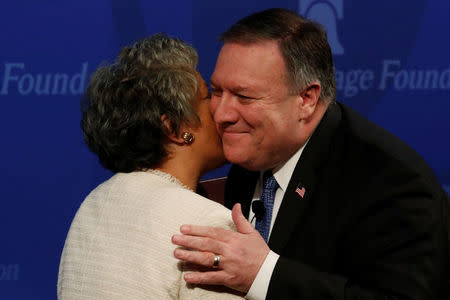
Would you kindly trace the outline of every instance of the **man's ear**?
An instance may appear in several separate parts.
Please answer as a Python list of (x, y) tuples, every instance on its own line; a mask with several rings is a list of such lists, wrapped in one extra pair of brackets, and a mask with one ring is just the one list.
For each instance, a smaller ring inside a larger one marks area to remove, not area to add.
[(321, 92), (321, 86), (319, 82), (314, 82), (310, 84), (300, 93), (300, 95), (303, 100), (301, 106), (301, 119), (306, 119), (310, 118), (313, 114), (315, 110), (318, 103)]
[(167, 138), (171, 141), (177, 144), (183, 144), (184, 142), (183, 138), (178, 136), (177, 135), (173, 130), (169, 120), (165, 114), (164, 113), (161, 117), (161, 120), (163, 124), (164, 125), (163, 130)]

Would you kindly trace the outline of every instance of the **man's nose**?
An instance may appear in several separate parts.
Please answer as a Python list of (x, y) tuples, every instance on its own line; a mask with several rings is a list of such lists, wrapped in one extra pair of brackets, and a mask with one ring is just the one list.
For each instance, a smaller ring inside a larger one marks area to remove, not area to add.
[(239, 115), (237, 108), (237, 102), (231, 94), (224, 91), (220, 96), (213, 95), (211, 101), (211, 111), (213, 115), (214, 121), (218, 124), (236, 123), (238, 121)]

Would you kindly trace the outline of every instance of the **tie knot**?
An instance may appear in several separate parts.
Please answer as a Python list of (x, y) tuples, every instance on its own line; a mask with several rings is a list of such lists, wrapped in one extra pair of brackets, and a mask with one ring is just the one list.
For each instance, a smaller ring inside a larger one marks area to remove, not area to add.
[(268, 170), (270, 171), (266, 171), (263, 175), (263, 189), (266, 190), (275, 190), (278, 188), (278, 184), (275, 178), (272, 173), (272, 171)]

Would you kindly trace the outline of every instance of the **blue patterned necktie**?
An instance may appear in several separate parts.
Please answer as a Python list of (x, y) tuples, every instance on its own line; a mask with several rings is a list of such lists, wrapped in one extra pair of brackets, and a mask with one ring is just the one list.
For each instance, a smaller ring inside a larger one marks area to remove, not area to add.
[(256, 220), (256, 225), (255, 227), (259, 232), (266, 242), (268, 242), (268, 238), (270, 230), (274, 200), (275, 195), (276, 191), (279, 186), (271, 171), (266, 171), (263, 176), (263, 188), (262, 193), (260, 199), (263, 203), (265, 208), (265, 212), (262, 218)]

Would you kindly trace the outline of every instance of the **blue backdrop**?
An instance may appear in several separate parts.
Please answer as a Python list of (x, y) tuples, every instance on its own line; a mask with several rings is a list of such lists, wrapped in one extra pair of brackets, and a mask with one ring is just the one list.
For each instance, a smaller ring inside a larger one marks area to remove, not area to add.
[[(335, 58), (339, 100), (350, 105), (370, 119), (402, 138), (426, 159), (448, 192), (450, 185), (450, 123), (448, 116), (450, 109), (450, 4), (449, 0), (379, 1), (309, 0), (262, 0), (246, 1), (168, 0), (164, 1), (126, 0), (69, 1), (65, 0), (6, 0), (0, 2), (0, 97), (1, 159), (0, 188), (0, 299), (55, 299), (59, 259), (70, 223), (78, 207), (88, 192), (112, 174), (100, 167), (96, 159), (83, 143), (80, 129), (79, 99), (94, 69), (103, 61), (112, 61), (121, 47), (156, 32), (164, 32), (181, 38), (195, 45), (200, 55), (199, 69), (206, 79), (211, 75), (219, 48), (217, 36), (231, 24), (247, 14), (270, 7), (289, 8), (318, 21), (326, 27)], [(205, 176), (216, 177), (226, 175), (226, 167)]]

